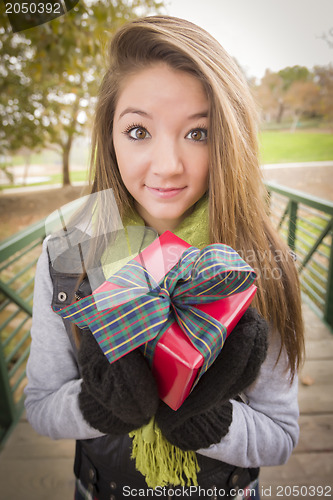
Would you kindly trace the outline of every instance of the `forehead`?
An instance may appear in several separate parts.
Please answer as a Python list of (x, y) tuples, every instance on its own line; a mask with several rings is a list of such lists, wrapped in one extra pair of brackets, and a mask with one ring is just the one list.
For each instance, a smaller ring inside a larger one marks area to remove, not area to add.
[(173, 69), (168, 65), (164, 63), (158, 63), (129, 76), (125, 80), (119, 93), (116, 109), (116, 116), (121, 114), (126, 107), (139, 108), (143, 106), (152, 111), (158, 111), (161, 106), (172, 107), (176, 106), (179, 113), (183, 110), (186, 112), (190, 109), (196, 111), (208, 110), (208, 99), (202, 83), (199, 79), (187, 72)]

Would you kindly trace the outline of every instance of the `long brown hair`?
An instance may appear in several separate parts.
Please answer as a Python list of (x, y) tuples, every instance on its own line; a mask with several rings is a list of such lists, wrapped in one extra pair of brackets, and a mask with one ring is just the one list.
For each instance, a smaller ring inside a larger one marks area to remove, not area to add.
[(122, 27), (111, 40), (109, 54), (109, 64), (100, 88), (93, 129), (91, 167), (92, 193), (112, 188), (121, 216), (129, 207), (133, 208), (133, 200), (122, 181), (118, 168), (112, 138), (114, 112), (119, 94), (126, 83), (126, 77), (157, 63), (164, 62), (174, 69), (192, 74), (202, 82), (210, 103), (209, 124), (210, 176), (208, 193), (209, 201), (210, 241), (227, 244), (235, 248), (258, 273), (258, 291), (254, 305), (280, 334), (282, 345), (287, 351), (292, 377), (303, 357), (304, 347), (300, 292), (297, 272), (288, 248), (273, 228), (268, 215), (267, 194), (265, 190), (259, 163), (257, 136), (257, 114), (249, 89), (237, 65), (214, 38), (201, 28), (187, 21), (167, 16), (154, 16), (135, 20)]

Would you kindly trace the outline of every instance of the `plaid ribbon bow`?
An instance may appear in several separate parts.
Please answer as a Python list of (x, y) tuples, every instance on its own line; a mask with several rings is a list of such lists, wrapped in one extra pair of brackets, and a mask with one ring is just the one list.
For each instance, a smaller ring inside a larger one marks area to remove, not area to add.
[(197, 309), (195, 305), (216, 301), (247, 289), (256, 280), (256, 273), (231, 247), (220, 244), (209, 245), (201, 251), (194, 247), (188, 248), (182, 255), (179, 261), (165, 276), (160, 283), (156, 283), (145, 267), (135, 260), (131, 260), (119, 271), (106, 280), (118, 288), (112, 290), (96, 292), (60, 310), (55, 310), (62, 318), (72, 321), (81, 328), (89, 328), (95, 337), (103, 352), (111, 363), (138, 347), (142, 346), (145, 355), (151, 364), (156, 343), (171, 324), (176, 320), (194, 346), (204, 356), (204, 363), (199, 375), (204, 373), (214, 361), (221, 350), (226, 336), (226, 327), (209, 315)]

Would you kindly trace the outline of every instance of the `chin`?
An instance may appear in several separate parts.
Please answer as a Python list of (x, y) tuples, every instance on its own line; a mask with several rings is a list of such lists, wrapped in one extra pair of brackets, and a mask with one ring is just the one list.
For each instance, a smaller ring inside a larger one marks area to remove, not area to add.
[(159, 212), (154, 214), (154, 217), (159, 219), (162, 220), (167, 221), (171, 223), (176, 220), (181, 220), (188, 209), (184, 211), (178, 211), (175, 213), (170, 212), (170, 211), (167, 206), (164, 210), (159, 211)]

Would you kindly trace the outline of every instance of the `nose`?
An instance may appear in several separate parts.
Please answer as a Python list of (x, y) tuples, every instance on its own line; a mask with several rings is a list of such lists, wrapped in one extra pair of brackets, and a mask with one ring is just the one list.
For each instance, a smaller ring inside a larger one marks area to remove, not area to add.
[(151, 166), (153, 174), (162, 177), (171, 177), (183, 173), (184, 169), (183, 157), (181, 149), (176, 140), (170, 137), (164, 137), (162, 140), (156, 141), (151, 159)]

